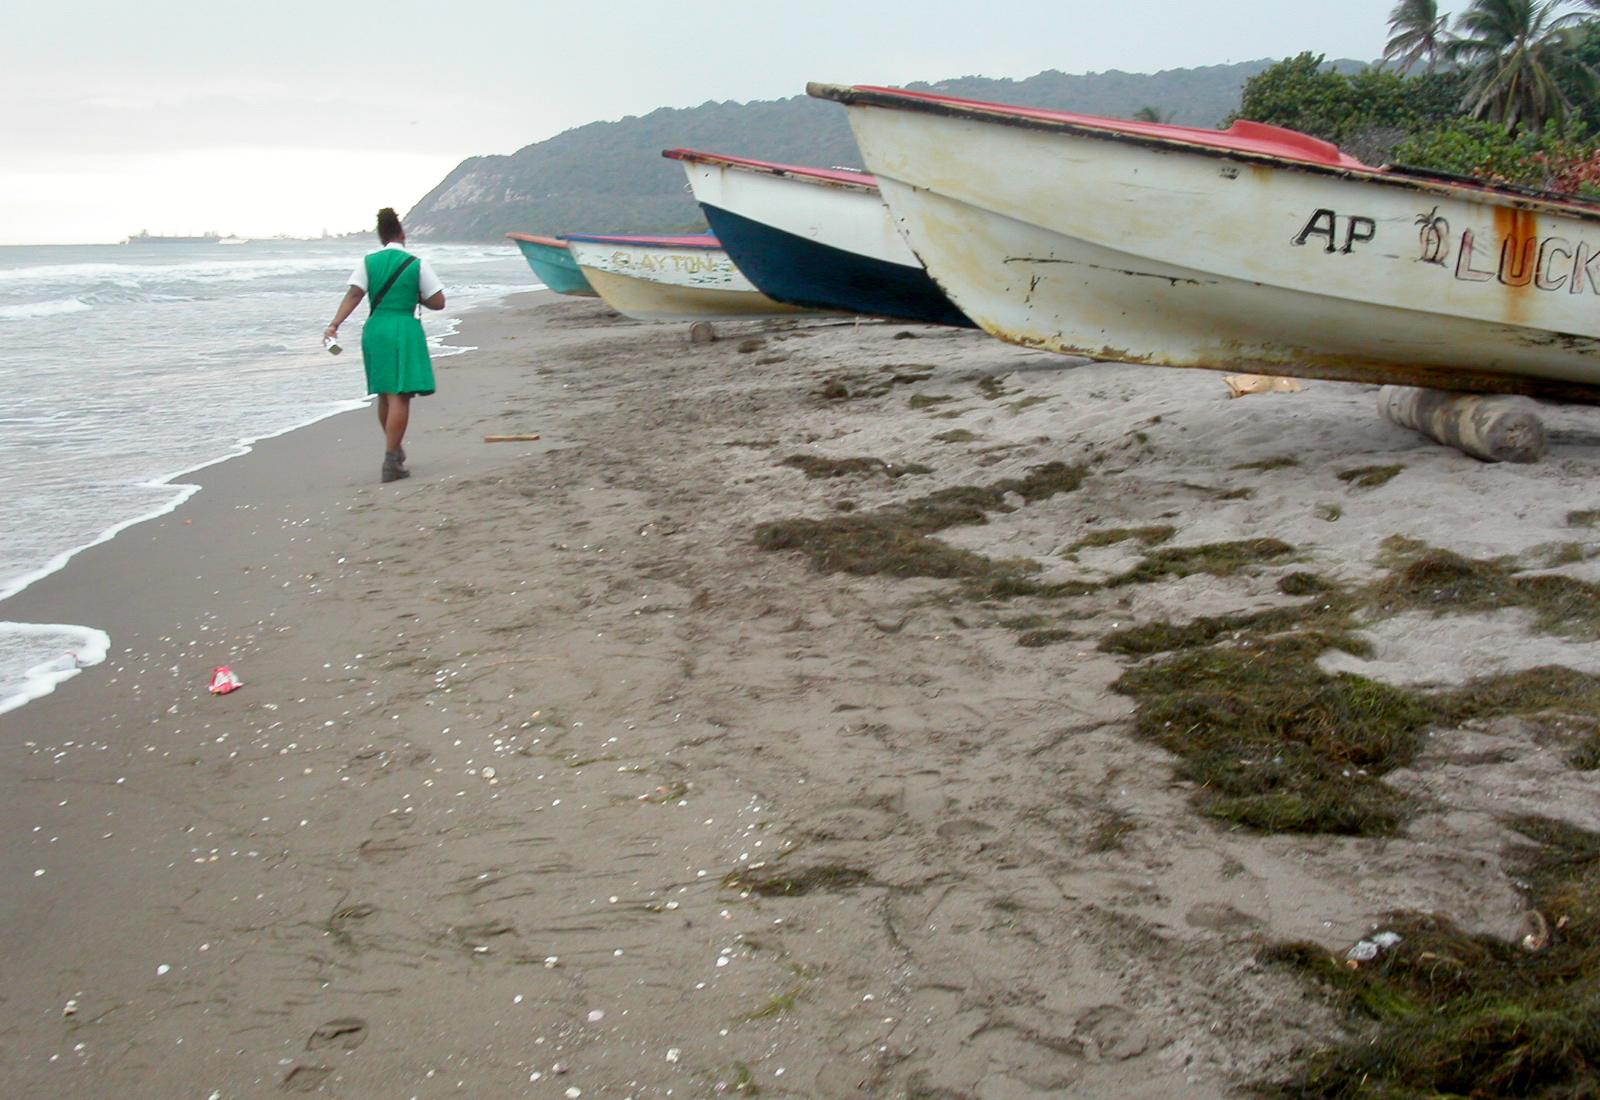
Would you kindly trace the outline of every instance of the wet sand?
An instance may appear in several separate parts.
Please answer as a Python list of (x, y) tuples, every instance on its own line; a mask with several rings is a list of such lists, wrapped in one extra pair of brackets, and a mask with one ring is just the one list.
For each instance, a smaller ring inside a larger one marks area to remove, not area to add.
[[(1256, 962), (1260, 942), (1310, 938), (1340, 952), (1395, 909), (1443, 911), (1470, 928), (1513, 935), (1523, 914), (1502, 859), (1506, 813), (1541, 812), (1600, 828), (1592, 777), (1563, 763), (1568, 744), (1508, 719), (1450, 733), (1389, 782), (1428, 800), (1399, 839), (1263, 836), (1199, 817), (1167, 754), (1129, 733), (1133, 702), (1109, 688), (1129, 662), (1096, 648), (1099, 637), (1130, 624), (1277, 606), (1279, 576), (1307, 567), (1350, 581), (1373, 575), (1382, 539), (1397, 533), (1478, 557), (1590, 540), (1566, 515), (1600, 507), (1600, 424), (1584, 409), (1555, 413), (1553, 454), (1536, 467), (1485, 466), (1378, 419), (1371, 388), (1310, 383), (1302, 393), (1229, 400), (1220, 375), (1077, 363), (959, 331), (821, 320), (725, 327), (718, 343), (692, 346), (680, 327), (625, 323), (596, 303), (531, 295), (471, 319), (460, 339), (480, 350), (443, 363), (440, 395), (416, 405), (409, 482), (377, 485), (381, 445), (370, 412), (335, 417), (203, 473), (204, 490), (175, 512), (122, 534), (0, 607), (3, 617), (101, 625), (114, 640), (109, 661), (1, 720), (0, 1091), (12, 1096), (91, 1097), (600, 1097), (1219, 1097), (1280, 1070), (1295, 1051), (1337, 1038), (1339, 1022), (1292, 976)], [(950, 581), (817, 574), (797, 555), (755, 549), (758, 522), (869, 509), (950, 486), (992, 482), (1054, 459), (1088, 465), (1083, 487), (941, 535), (992, 558), (1032, 557), (1048, 579), (1107, 578), (1139, 561), (1137, 542), (1063, 552), (1097, 529), (1168, 523), (1182, 545), (1272, 535), (1296, 546), (1298, 562), (1107, 590), (1068, 602), (1072, 640), (1028, 649), (1008, 625), (1030, 605), (966, 600)], [(1534, 633), (1518, 612), (1385, 623), (1373, 658), (1330, 663), (1396, 682), (1456, 683), (1470, 675), (1553, 662), (1600, 672), (1600, 647)], [(810, 479), (781, 460), (805, 454), (925, 464), (930, 473)], [(1338, 480), (1337, 471), (1388, 463), (1405, 468), (1375, 489)], [(207, 694), (210, 669), (228, 663), (246, 686), (225, 698)], [(481, 436), (530, 432), (540, 443), (486, 445)], [(1290, 453), (1296, 467), (1239, 469)], [(1561, 570), (1600, 580), (1587, 559)]]

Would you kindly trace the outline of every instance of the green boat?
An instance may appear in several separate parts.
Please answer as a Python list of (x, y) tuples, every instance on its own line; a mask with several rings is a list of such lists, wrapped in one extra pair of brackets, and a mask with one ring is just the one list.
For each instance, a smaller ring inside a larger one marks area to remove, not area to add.
[(552, 238), (512, 232), (506, 234), (507, 238), (515, 241), (536, 277), (550, 290), (566, 295), (593, 297), (598, 296), (572, 258), (565, 241)]

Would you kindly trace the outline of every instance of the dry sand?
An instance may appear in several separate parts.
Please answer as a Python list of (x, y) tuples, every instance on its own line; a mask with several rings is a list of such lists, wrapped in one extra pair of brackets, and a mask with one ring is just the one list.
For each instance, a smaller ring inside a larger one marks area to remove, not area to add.
[[(728, 328), (717, 344), (691, 346), (680, 327), (632, 325), (593, 303), (536, 295), (472, 319), (463, 338), (482, 350), (443, 364), (440, 395), (417, 405), (409, 482), (378, 486), (379, 440), (368, 413), (337, 417), (206, 472), (204, 490), (172, 515), (130, 530), (0, 608), (5, 617), (100, 624), (113, 635), (112, 659), (1, 721), (1, 882), (0, 1092), (7, 1096), (223, 1100), (299, 1092), (349, 1098), (770, 1096), (774, 1097), (1222, 1097), (1338, 1033), (1338, 1022), (1291, 977), (1253, 961), (1262, 940), (1311, 938), (1341, 950), (1397, 908), (1426, 908), (1507, 936), (1520, 926), (1498, 815), (1535, 810), (1600, 828), (1592, 774), (1566, 768), (1560, 738), (1510, 719), (1438, 734), (1423, 761), (1391, 780), (1433, 800), (1400, 840), (1259, 836), (1198, 817), (1166, 754), (1130, 735), (1131, 701), (1108, 690), (1125, 663), (1094, 648), (1116, 626), (1283, 603), (1273, 581), (1296, 567), (1354, 580), (1374, 574), (1380, 540), (1396, 532), (1480, 557), (1587, 539), (1566, 513), (1600, 507), (1600, 413), (1560, 412), (1551, 457), (1535, 467), (1485, 466), (1379, 420), (1370, 388), (1310, 383), (1302, 393), (1229, 400), (1220, 375), (1074, 363), (965, 332), (818, 321)], [(1024, 649), (1003, 622), (1025, 609), (955, 600), (950, 582), (819, 575), (796, 556), (753, 549), (756, 522), (900, 500), (938, 487), (991, 481), (1054, 458), (1093, 466), (1083, 488), (945, 535), (967, 549), (1046, 562), (1049, 577), (1104, 577), (1137, 561), (1136, 543), (1060, 555), (1089, 531), (1174, 523), (1179, 544), (1273, 535), (1300, 548), (1298, 564), (1110, 591), (1069, 603), (1081, 641)], [(1512, 613), (1469, 620), (1410, 616), (1375, 631), (1376, 658), (1330, 662), (1394, 681), (1450, 683), (1488, 671), (1553, 662), (1600, 670), (1598, 647), (1537, 636)], [(931, 475), (812, 480), (778, 462), (799, 452), (926, 463)], [(924, 374), (876, 397), (825, 401), (825, 378), (861, 385)], [(1405, 469), (1382, 488), (1354, 489), (1336, 471), (1395, 462)], [(784, 898), (726, 884), (775, 872), (813, 888)], [(211, 667), (228, 662), (247, 685), (226, 698), (206, 694)], [(533, 431), (540, 444), (484, 445), (482, 434)], [(1302, 464), (1265, 472), (1235, 467), (1286, 453)], [(1561, 568), (1600, 579), (1593, 561)]]

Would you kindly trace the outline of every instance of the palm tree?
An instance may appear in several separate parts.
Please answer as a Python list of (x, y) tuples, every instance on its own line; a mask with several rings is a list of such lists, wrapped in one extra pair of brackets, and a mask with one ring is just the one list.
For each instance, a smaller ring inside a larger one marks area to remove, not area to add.
[(1407, 73), (1420, 61), (1426, 61), (1426, 71), (1431, 73), (1447, 48), (1450, 38), (1447, 28), (1449, 16), (1439, 14), (1437, 0), (1399, 0), (1390, 14), (1388, 25), (1391, 33), (1383, 54), (1384, 60), (1397, 60), (1401, 73)]
[(1565, 0), (1475, 0), (1456, 22), (1458, 36), (1448, 45), (1448, 56), (1470, 70), (1464, 107), (1475, 117), (1498, 121), (1513, 131), (1525, 127), (1537, 131), (1548, 122), (1559, 122), (1571, 106), (1560, 85), (1563, 74), (1593, 78), (1573, 57), (1574, 33), (1583, 15), (1560, 13)]

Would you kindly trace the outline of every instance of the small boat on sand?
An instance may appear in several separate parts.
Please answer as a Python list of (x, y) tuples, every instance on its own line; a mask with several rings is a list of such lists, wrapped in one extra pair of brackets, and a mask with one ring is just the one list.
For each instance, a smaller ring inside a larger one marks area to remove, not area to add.
[(513, 232), (506, 234), (507, 238), (515, 242), (536, 277), (547, 289), (566, 295), (593, 297), (598, 296), (576, 265), (565, 242), (555, 238)]
[(676, 148), (662, 155), (681, 162), (709, 225), (739, 269), (763, 292), (775, 300), (816, 309), (889, 317), (907, 321), (973, 327), (935, 284), (900, 235), (871, 175), (860, 172), (779, 164)]
[(812, 84), (808, 93), (845, 104), (863, 156), (915, 253), (956, 304), (985, 330), (1020, 345), (1131, 363), (1600, 401), (1600, 206), (1565, 196), (1406, 169), (1371, 167), (1308, 135), (1245, 121), (1219, 132), (969, 101), (881, 87)]
[(627, 316), (647, 321), (728, 320), (795, 315), (805, 310), (774, 301), (759, 291), (739, 270), (714, 236), (612, 236), (568, 235), (564, 238), (576, 263), (594, 290), (613, 308)]

